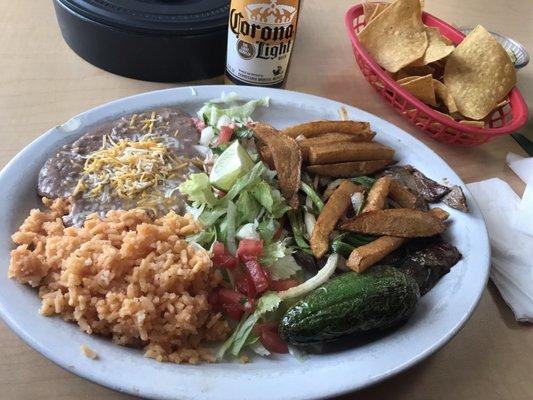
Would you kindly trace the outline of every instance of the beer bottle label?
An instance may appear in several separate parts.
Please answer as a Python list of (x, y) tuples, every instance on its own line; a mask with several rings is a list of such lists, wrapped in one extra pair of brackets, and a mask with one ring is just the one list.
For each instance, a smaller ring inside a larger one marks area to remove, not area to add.
[(237, 80), (252, 85), (274, 85), (283, 82), (288, 66), (296, 31), (298, 8), (299, 0), (231, 0), (228, 32), (227, 73)]

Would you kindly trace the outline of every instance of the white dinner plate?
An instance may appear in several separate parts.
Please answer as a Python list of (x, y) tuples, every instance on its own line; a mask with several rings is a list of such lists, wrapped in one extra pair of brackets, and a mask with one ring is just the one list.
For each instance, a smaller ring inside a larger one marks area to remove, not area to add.
[[(104, 386), (143, 397), (166, 399), (255, 399), (310, 399), (340, 394), (370, 385), (400, 372), (429, 356), (451, 339), (466, 322), (479, 300), (488, 277), (489, 261), (489, 247), (487, 233), (480, 211), (465, 185), (449, 166), (430, 149), (401, 129), (367, 112), (344, 104), (351, 119), (368, 121), (377, 133), (376, 140), (397, 149), (396, 158), (403, 164), (410, 163), (436, 181), (460, 185), (465, 192), (471, 211), (466, 214), (445, 207), (452, 215), (447, 237), (463, 253), (463, 259), (424, 297), (412, 318), (397, 330), (377, 340), (334, 353), (309, 356), (301, 360), (288, 356), (278, 356), (268, 359), (257, 357), (250, 363), (224, 362), (215, 364), (185, 365), (162, 363), (143, 357), (143, 351), (118, 346), (105, 339), (83, 333), (76, 326), (57, 317), (43, 317), (38, 312), (40, 304), (36, 291), (7, 278), (7, 272), (12, 244), (10, 237), (32, 208), (39, 207), (40, 203), (36, 193), (38, 171), (46, 160), (63, 144), (74, 141), (91, 126), (118, 116), (156, 107), (169, 105), (178, 106), (193, 115), (208, 99), (219, 97), (222, 91), (236, 91), (246, 100), (270, 95), (271, 106), (257, 111), (253, 118), (266, 121), (277, 127), (318, 119), (338, 119), (338, 110), (343, 104), (319, 97), (283, 90), (233, 86), (202, 86), (194, 88), (180, 88), (151, 92), (122, 99), (94, 108), (43, 134), (21, 151), (0, 173), (0, 260), (4, 270), (0, 274), (0, 313), (5, 322), (27, 343), (46, 357), (69, 371)], [(82, 343), (98, 352), (99, 360), (93, 361), (84, 356), (80, 350)]]

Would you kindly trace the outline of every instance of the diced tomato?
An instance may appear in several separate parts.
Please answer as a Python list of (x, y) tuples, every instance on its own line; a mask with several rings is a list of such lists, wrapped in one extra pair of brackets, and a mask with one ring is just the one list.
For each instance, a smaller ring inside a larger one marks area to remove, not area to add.
[(219, 300), (218, 293), (219, 289), (215, 289), (207, 295), (207, 300), (209, 304), (214, 311), (219, 312), (223, 311), (222, 305)]
[(241, 300), (243, 297), (243, 295), (236, 291), (231, 289), (225, 288), (220, 288), (218, 292), (218, 297), (220, 302), (225, 303), (235, 303), (239, 304)]
[(224, 244), (221, 242), (214, 242), (212, 248), (212, 252), (213, 250), (214, 257), (218, 257), (223, 255), (227, 252), (226, 251)]
[(212, 259), (213, 263), (216, 267), (230, 269), (234, 269), (237, 265), (237, 258), (231, 255), (225, 248), (224, 244), (220, 242), (215, 242), (213, 245), (213, 255)]
[(238, 292), (234, 290), (225, 288), (220, 288), (218, 294), (218, 299), (220, 303), (225, 304), (234, 304), (243, 311), (247, 312), (251, 312), (254, 308), (254, 304), (253, 299), (249, 298)]
[(270, 279), (268, 274), (260, 265), (256, 260), (251, 259), (245, 262), (245, 270), (247, 278), (252, 282), (256, 292), (259, 294), (262, 293), (268, 289), (270, 283)]
[(267, 322), (260, 323), (255, 325), (253, 329), (254, 333), (260, 336), (262, 332), (262, 330), (267, 330), (275, 332), (278, 332), (278, 327), (279, 323), (275, 321), (265, 321)]
[(227, 143), (231, 140), (232, 137), (234, 132), (234, 128), (230, 126), (221, 126), (220, 131), (218, 139), (218, 144), (222, 144)]
[(213, 306), (217, 306), (219, 303), (218, 293), (218, 289), (216, 289), (212, 291), (207, 295), (207, 300), (210, 305)]
[(203, 120), (202, 120), (198, 118), (193, 118), (193, 122), (195, 126), (198, 130), (198, 131), (202, 131), (206, 126)]
[(274, 291), (283, 291), (288, 289), (299, 285), (299, 281), (295, 279), (287, 279), (283, 280), (271, 280), (269, 288)]
[(260, 328), (259, 339), (263, 346), (268, 350), (273, 353), (285, 354), (288, 353), (288, 347), (279, 334), (277, 324), (274, 329), (266, 327)]
[(237, 258), (229, 254), (225, 254), (224, 258), (220, 264), (218, 266), (221, 268), (231, 269), (235, 269), (237, 265)]
[(253, 284), (249, 279), (247, 276), (243, 275), (238, 279), (236, 281), (236, 287), (238, 291), (242, 293), (251, 298), (255, 298), (257, 295), (257, 293)]
[(224, 303), (223, 305), (222, 303), (222, 308), (229, 318), (236, 321), (240, 321), (243, 315), (244, 315), (244, 311), (237, 305), (233, 303)]
[(263, 241), (261, 240), (248, 239), (244, 239), (239, 242), (239, 245), (237, 251), (237, 256), (239, 260), (243, 263), (249, 260), (254, 259), (258, 259), (262, 255), (263, 251)]

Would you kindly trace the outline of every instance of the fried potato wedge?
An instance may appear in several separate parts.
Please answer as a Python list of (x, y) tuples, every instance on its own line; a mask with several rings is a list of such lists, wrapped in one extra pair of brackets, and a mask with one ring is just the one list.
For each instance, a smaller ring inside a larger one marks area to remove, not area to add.
[(274, 169), (275, 169), (275, 167), (274, 162), (272, 157), (272, 153), (270, 149), (267, 145), (263, 144), (263, 145), (259, 147), (259, 154), (260, 158), (269, 168)]
[[(347, 266), (351, 269), (357, 272), (362, 272), (367, 268), (378, 262), (410, 240), (407, 238), (388, 236), (383, 236), (367, 244), (359, 247), (353, 250), (347, 262)], [(442, 221), (446, 220), (449, 217), (449, 213), (437, 207), (430, 210), (429, 213)]]
[(367, 196), (366, 202), (362, 210), (362, 213), (373, 211), (381, 210), (384, 208), (386, 201), (393, 179), (388, 176), (384, 176), (376, 180), (376, 181), (372, 186)]
[(300, 149), (297, 143), (294, 139), (284, 135), (270, 125), (262, 123), (256, 123), (252, 129), (256, 137), (267, 146), (270, 151), (275, 168), (278, 174), (278, 178), (281, 191), (284, 197), (288, 200), (290, 205), (295, 209), (298, 205), (298, 201), (297, 194), (300, 184), (302, 157)]
[(333, 143), (354, 142), (364, 142), (371, 141), (375, 134), (372, 131), (372, 135), (362, 134), (357, 134), (339, 133), (334, 132), (330, 133), (326, 133), (322, 135), (309, 138), (307, 138), (300, 140), (296, 140), (301, 150), (305, 161), (308, 156), (309, 149), (314, 147), (318, 147), (329, 144)]
[(392, 159), (395, 152), (393, 148), (374, 142), (361, 142), (357, 143), (333, 143), (318, 147), (314, 147), (309, 149), (308, 159), (310, 164), (325, 164), (346, 162), (353, 161), (364, 161), (375, 160)]
[(418, 210), (400, 208), (375, 211), (360, 214), (344, 223), (341, 227), (341, 229), (359, 233), (403, 237), (411, 238), (418, 237), (427, 237), (436, 235), (442, 233), (447, 228), (441, 220), (430, 213)]
[(329, 164), (319, 165), (312, 165), (307, 167), (307, 171), (320, 175), (334, 177), (354, 177), (362, 175), (370, 175), (382, 170), (393, 162), (391, 161), (393, 160), (388, 159), (384, 160), (360, 161)]
[(389, 197), (396, 202), (403, 208), (417, 209), (420, 199), (406, 187), (404, 186), (396, 180), (393, 179), (391, 183), (389, 193)]
[(432, 215), (437, 218), (441, 221), (444, 221), (448, 219), (449, 217), (449, 213), (446, 211), (438, 207), (435, 207), (431, 209), (430, 208), (429, 213)]
[(354, 121), (349, 120), (345, 121), (325, 120), (317, 121), (305, 123), (286, 128), (280, 132), (286, 135), (295, 138), (301, 135), (309, 138), (332, 132), (344, 133), (360, 135), (368, 135), (369, 141), (374, 135), (370, 129), (370, 125), (368, 122)]
[(347, 180), (339, 185), (328, 199), (317, 220), (310, 239), (311, 250), (316, 258), (320, 258), (329, 250), (329, 236), (334, 229), (339, 219), (347, 210), (351, 203), (350, 197), (354, 192), (358, 192), (362, 190), (361, 186), (355, 184)]
[(357, 272), (362, 272), (370, 266), (378, 262), (408, 241), (408, 239), (406, 238), (387, 236), (382, 236), (368, 244), (358, 247), (352, 251), (347, 261), (346, 265), (351, 269)]

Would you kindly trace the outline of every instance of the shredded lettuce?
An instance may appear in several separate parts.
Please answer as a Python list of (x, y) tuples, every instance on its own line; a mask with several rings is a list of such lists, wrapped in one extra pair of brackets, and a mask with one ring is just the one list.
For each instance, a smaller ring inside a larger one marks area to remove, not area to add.
[(298, 272), (301, 271), (301, 267), (296, 262), (292, 255), (286, 255), (283, 257), (278, 259), (271, 265), (267, 267), (271, 277), (275, 280), (289, 279), (293, 276)]
[(246, 189), (250, 186), (254, 184), (259, 182), (263, 173), (267, 168), (262, 162), (258, 162), (253, 168), (244, 175), (237, 179), (237, 180), (232, 187), (221, 200), (221, 203), (232, 200), (240, 194)]
[(240, 225), (246, 223), (254, 222), (261, 211), (261, 206), (254, 198), (249, 191), (243, 191), (235, 202), (238, 212), (237, 224)]
[(240, 122), (244, 121), (249, 118), (258, 106), (269, 106), (270, 99), (267, 97), (249, 101), (243, 104), (236, 104), (242, 99), (235, 93), (230, 93), (229, 95), (207, 102), (198, 112), (198, 117), (208, 124), (213, 126), (217, 125), (219, 119), (224, 116)]
[(253, 131), (249, 128), (246, 126), (241, 126), (243, 127), (239, 127), (235, 128), (234, 133), (234, 137), (238, 138), (239, 139), (244, 139), (244, 138), (248, 139), (253, 137)]
[(215, 224), (219, 219), (221, 217), (226, 214), (227, 210), (227, 209), (220, 207), (209, 210), (204, 210), (198, 219), (202, 224), (205, 228), (209, 227)]
[(271, 214), (276, 218), (280, 218), (287, 211), (291, 208), (287, 205), (285, 200), (278, 189), (273, 188), (272, 185), (263, 180), (255, 184), (251, 189), (251, 193), (260, 204)]
[(275, 241), (263, 246), (263, 255), (261, 259), (261, 264), (265, 266), (271, 265), (279, 259), (282, 258), (291, 253), (291, 250), (287, 246), (287, 240), (283, 240), (279, 241)]
[(186, 205), (186, 212), (192, 215), (195, 220), (199, 220), (200, 215), (202, 214), (205, 208), (206, 204), (204, 203), (198, 207), (194, 207), (192, 206)]
[(256, 310), (246, 318), (243, 318), (232, 334), (220, 348), (217, 354), (217, 359), (222, 359), (226, 351), (230, 350), (231, 354), (237, 357), (246, 343), (253, 328), (260, 319), (268, 312), (273, 311), (278, 307), (281, 302), (281, 298), (274, 292), (266, 292), (257, 302)]
[[(220, 98), (209, 100), (196, 114), (206, 125), (204, 136), (204, 145), (211, 145), (223, 126), (230, 126), (234, 128), (233, 135), (254, 161), (253, 167), (235, 181), (223, 196), (219, 196), (206, 174), (194, 174), (178, 187), (192, 204), (195, 217), (209, 233), (194, 237), (206, 243), (211, 238), (224, 242), (230, 252), (234, 252), (239, 240), (246, 238), (262, 239), (266, 246), (271, 243), (280, 227), (279, 221), (290, 208), (277, 186), (276, 171), (271, 171), (259, 159), (252, 131), (249, 127), (252, 113), (259, 107), (269, 107), (270, 99), (266, 97), (249, 101), (243, 100), (236, 92), (222, 93)], [(222, 143), (211, 149), (212, 153), (220, 155), (228, 145)], [(279, 253), (271, 256), (271, 263), (287, 255)]]
[(246, 320), (243, 318), (238, 324), (228, 339), (222, 344), (217, 353), (216, 357), (219, 361), (220, 360), (224, 357), (225, 353), (230, 349), (237, 339), (241, 334), (240, 332), (243, 330), (243, 326)]
[(201, 246), (205, 248), (210, 246), (216, 239), (216, 232), (213, 228), (209, 230), (204, 230), (196, 234), (187, 237), (186, 239), (188, 242), (192, 242), (200, 244)]
[(302, 181), (300, 185), (301, 190), (305, 192), (314, 205), (316, 209), (318, 214), (323, 210), (324, 204), (321, 198), (311, 186)]
[(266, 181), (262, 181), (255, 184), (251, 189), (251, 193), (257, 201), (261, 205), (270, 213), (272, 213), (272, 209), (274, 204), (274, 199), (272, 193), (272, 188)]
[(226, 243), (227, 233), (227, 218), (225, 218), (221, 220), (215, 226), (215, 228), (217, 232), (217, 237), (220, 242)]
[(293, 234), (293, 236), (297, 246), (301, 249), (305, 251), (309, 251), (309, 246), (304, 237), (304, 229), (305, 229), (300, 210), (291, 210), (287, 213)]
[[(219, 198), (214, 195), (214, 188), (209, 183), (209, 179), (206, 174), (193, 174), (187, 181), (180, 185), (180, 189), (184, 189), (190, 201), (194, 201), (194, 207), (189, 207), (196, 217), (206, 230), (211, 230), (214, 234), (201, 236), (203, 245), (209, 245), (207, 238), (216, 236), (218, 241), (223, 241), (231, 251), (237, 247), (237, 240), (242, 240), (243, 237), (262, 239), (266, 246), (272, 242), (276, 233), (280, 229), (280, 224), (277, 220), (283, 216), (290, 208), (278, 189), (268, 169), (262, 162), (257, 162), (245, 175), (241, 176), (224, 196)], [(270, 263), (286, 255), (285, 253), (272, 258)]]
[(199, 173), (195, 174), (191, 174), (186, 181), (179, 185), (178, 189), (184, 194), (187, 195), (188, 200), (192, 202), (194, 206), (198, 207), (204, 204), (211, 205), (211, 206), (215, 204), (217, 200), (214, 195), (210, 184), (208, 175), (204, 173)]
[(229, 252), (235, 254), (237, 249), (236, 242), (236, 223), (237, 211), (235, 203), (230, 201), (227, 206), (226, 233), (225, 237), (226, 246)]
[(236, 235), (238, 240), (246, 239), (250, 239), (257, 240), (261, 239), (258, 229), (259, 224), (256, 219), (254, 222), (248, 223), (240, 227)]
[(262, 240), (268, 243), (272, 241), (276, 233), (280, 227), (280, 223), (272, 217), (264, 217), (258, 226), (258, 230)]

